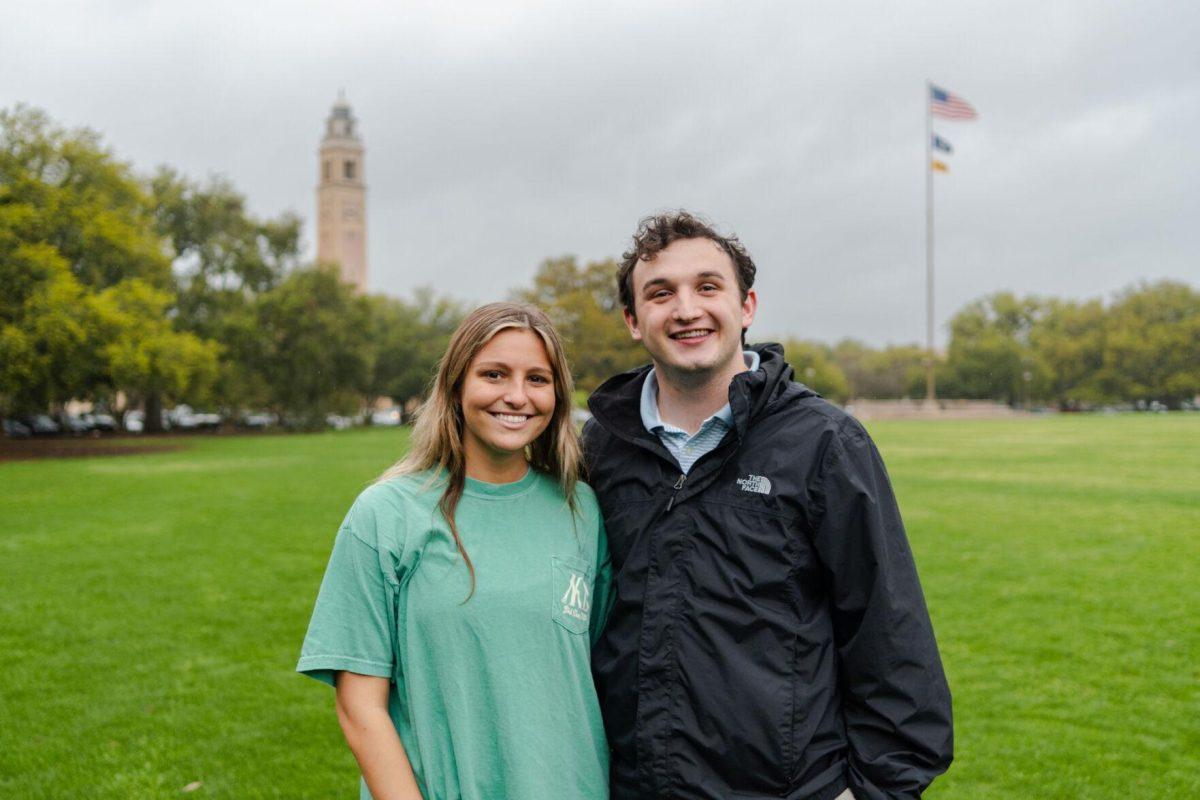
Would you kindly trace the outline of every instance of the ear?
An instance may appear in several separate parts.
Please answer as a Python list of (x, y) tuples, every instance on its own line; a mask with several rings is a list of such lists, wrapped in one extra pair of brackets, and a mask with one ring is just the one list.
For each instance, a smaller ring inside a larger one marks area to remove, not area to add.
[(742, 326), (743, 330), (749, 328), (754, 319), (757, 307), (757, 297), (754, 289), (749, 289), (742, 303)]
[(642, 341), (642, 336), (638, 324), (637, 317), (627, 308), (623, 310), (623, 317), (626, 325), (634, 341)]

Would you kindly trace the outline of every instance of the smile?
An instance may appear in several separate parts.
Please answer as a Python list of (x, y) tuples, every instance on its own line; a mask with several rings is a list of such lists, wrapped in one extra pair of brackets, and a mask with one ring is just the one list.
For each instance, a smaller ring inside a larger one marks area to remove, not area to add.
[(714, 332), (710, 329), (696, 329), (670, 334), (670, 338), (677, 340), (684, 340), (701, 338)]
[(496, 418), (502, 422), (513, 425), (522, 425), (530, 419), (531, 415), (512, 414), (497, 412), (489, 412)]

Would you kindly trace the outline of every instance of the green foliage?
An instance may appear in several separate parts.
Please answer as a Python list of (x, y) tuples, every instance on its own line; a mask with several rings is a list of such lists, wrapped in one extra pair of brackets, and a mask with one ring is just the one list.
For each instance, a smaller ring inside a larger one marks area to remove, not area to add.
[[(0, 414), (6, 409), (25, 412), (42, 411), (50, 404), (64, 401), (95, 382), (98, 367), (90, 334), (94, 319), (85, 289), (71, 272), (68, 263), (52, 245), (42, 242), (23, 242), (0, 221), (0, 285), (6, 286), (0, 304)], [(0, 220), (10, 210), (0, 205)]]
[(41, 112), (19, 106), (13, 111), (0, 111), (0, 284), (6, 288), (0, 300), (0, 406), (36, 412), (73, 398), (103, 397), (121, 388), (136, 396), (159, 392), (178, 394), (203, 391), (216, 362), (216, 344), (174, 332), (167, 312), (172, 304), (170, 263), (153, 228), (149, 199), (130, 170), (104, 150), (95, 132), (60, 130)]
[(129, 166), (117, 161), (101, 144), (98, 134), (87, 130), (68, 132), (55, 126), (43, 112), (18, 105), (14, 110), (0, 110), (0, 207), (5, 207), (4, 226), (10, 234), (22, 241), (49, 244), (67, 263), (71, 272), (84, 287), (102, 289), (134, 276), (163, 288), (170, 284), (169, 264), (152, 225), (148, 198)]
[(288, 212), (273, 220), (260, 220), (247, 213), (245, 198), (224, 178), (212, 178), (204, 185), (188, 179), (167, 167), (161, 167), (149, 182), (154, 208), (155, 229), (171, 244), (179, 282), (179, 311), (183, 325), (204, 335), (218, 335), (221, 331), (221, 315), (276, 285), (288, 271), (299, 266), (300, 218)]
[(849, 396), (855, 398), (878, 399), (893, 399), (923, 396), (925, 391), (925, 350), (914, 345), (890, 345), (880, 350), (873, 349), (858, 340), (844, 339), (833, 346), (832, 359), (843, 371), (849, 386)]
[(418, 288), (411, 302), (380, 296), (369, 297), (371, 334), (374, 362), (367, 394), (371, 397), (388, 397), (401, 406), (425, 393), (452, 334), (466, 313), (463, 305), (453, 299), (436, 297), (430, 288)]
[(1051, 299), (1041, 322), (1030, 331), (1030, 347), (1046, 378), (1038, 397), (1054, 402), (1061, 408), (1071, 408), (1080, 403), (1094, 404), (1103, 402), (1124, 390), (1113, 382), (1118, 377), (1107, 370), (1105, 364), (1106, 340), (1109, 326), (1103, 304), (1097, 300), (1081, 303)]
[(149, 397), (194, 402), (205, 400), (217, 375), (220, 347), (215, 341), (202, 339), (194, 334), (175, 330), (166, 313), (174, 300), (170, 293), (157, 289), (137, 279), (132, 279), (108, 288), (95, 298), (94, 305), (99, 321), (100, 342), (108, 364), (108, 373), (115, 388), (123, 390), (135, 404)]
[(544, 310), (554, 323), (562, 338), (577, 386), (590, 392), (612, 375), (632, 368), (648, 360), (640, 345), (633, 341), (623, 322), (615, 284), (617, 264), (611, 260), (592, 262), (581, 268), (572, 255), (545, 260), (539, 267), (531, 288), (513, 292), (518, 300), (536, 305)]
[(946, 396), (985, 399), (1001, 399), (1015, 406), (1026, 397), (1025, 384), (1037, 378), (1042, 379), (1030, 343), (1031, 332), (1046, 313), (1046, 302), (1036, 298), (1020, 299), (1009, 293), (998, 293), (969, 304), (951, 320), (951, 338), (948, 356), (948, 374), (942, 383), (941, 395)]
[(834, 361), (832, 351), (828, 346), (818, 342), (795, 339), (788, 339), (783, 343), (786, 359), (795, 371), (795, 379), (811, 388), (827, 399), (843, 404), (851, 396), (849, 383), (841, 367)]
[(149, 181), (156, 231), (171, 245), (177, 285), (176, 324), (186, 331), (222, 342), (226, 355), (214, 384), (213, 394), (216, 404), (229, 410), (248, 407), (262, 407), (272, 402), (274, 395), (268, 379), (256, 366), (262, 363), (255, 305), (259, 297), (277, 286), (287, 273), (299, 267), (300, 218), (288, 212), (273, 220), (261, 220), (248, 213), (245, 198), (226, 180), (214, 177), (202, 185), (166, 167), (161, 167)]
[(1016, 297), (1009, 293), (995, 294), (966, 306), (952, 321), (946, 380), (939, 382), (941, 395), (1005, 400), (1013, 405), (1026, 400), (1051, 401), (1063, 408), (1110, 403), (1156, 400), (1175, 407), (1200, 393), (1200, 293), (1183, 283), (1163, 282), (1130, 288), (1119, 294), (1107, 308), (1099, 301), (1078, 302)]
[(239, 354), (263, 380), (269, 405), (300, 427), (321, 426), (327, 412), (357, 410), (359, 399), (368, 390), (372, 376), (372, 351), (369, 302), (340, 280), (334, 268), (322, 267), (293, 271), (275, 287), (256, 298), (250, 313), (253, 338), (243, 342), (247, 349)]
[(1125, 399), (1158, 400), (1173, 405), (1200, 394), (1200, 293), (1185, 284), (1165, 281), (1155, 284), (1146, 284), (1122, 292), (1110, 308), (1103, 371), (1112, 393), (1120, 392)]

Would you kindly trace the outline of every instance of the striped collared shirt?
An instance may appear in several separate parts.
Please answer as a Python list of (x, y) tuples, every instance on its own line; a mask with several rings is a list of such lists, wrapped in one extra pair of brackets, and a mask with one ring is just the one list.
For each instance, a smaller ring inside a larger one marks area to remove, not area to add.
[[(643, 384), (640, 403), (641, 418), (645, 429), (656, 435), (669, 452), (676, 458), (684, 474), (688, 473), (693, 465), (700, 457), (714, 449), (733, 425), (732, 409), (728, 403), (703, 422), (695, 434), (690, 435), (685, 431), (662, 420), (658, 408), (658, 384), (656, 372), (652, 367)], [(751, 351), (742, 351), (747, 369), (752, 371), (759, 369), (760, 359), (758, 353)]]

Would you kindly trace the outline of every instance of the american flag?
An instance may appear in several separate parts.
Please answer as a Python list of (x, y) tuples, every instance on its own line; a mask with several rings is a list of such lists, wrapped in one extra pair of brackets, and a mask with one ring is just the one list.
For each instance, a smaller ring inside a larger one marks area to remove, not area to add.
[(950, 119), (968, 120), (976, 118), (977, 114), (974, 108), (964, 99), (952, 93), (931, 85), (930, 90), (930, 110), (933, 115)]

